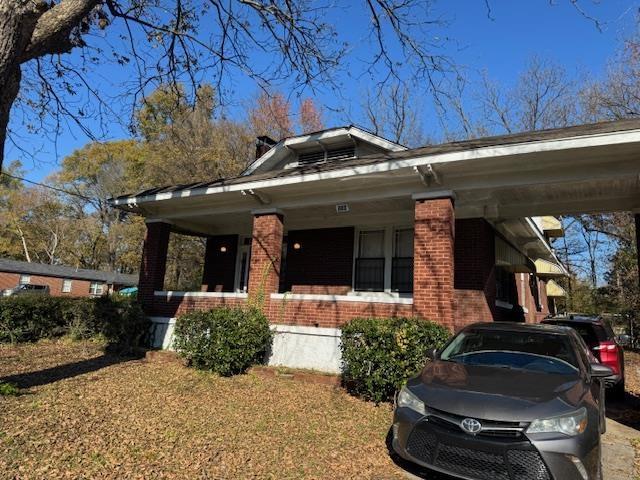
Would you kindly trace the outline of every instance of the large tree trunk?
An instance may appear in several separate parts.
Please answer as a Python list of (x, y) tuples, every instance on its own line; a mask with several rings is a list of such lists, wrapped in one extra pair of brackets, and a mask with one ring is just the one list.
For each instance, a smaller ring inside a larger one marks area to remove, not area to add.
[(0, 171), (2, 167), (10, 111), (19, 91), (21, 75), (20, 64), (23, 53), (28, 46), (38, 18), (41, 13), (42, 5), (38, 1), (18, 0), (0, 0)]
[(20, 65), (28, 61), (48, 55), (68, 52), (79, 43), (71, 38), (70, 34), (79, 23), (101, 0), (64, 0), (55, 3), (44, 0), (0, 0), (0, 169), (1, 171), (11, 107), (15, 101), (19, 92), (21, 75)]

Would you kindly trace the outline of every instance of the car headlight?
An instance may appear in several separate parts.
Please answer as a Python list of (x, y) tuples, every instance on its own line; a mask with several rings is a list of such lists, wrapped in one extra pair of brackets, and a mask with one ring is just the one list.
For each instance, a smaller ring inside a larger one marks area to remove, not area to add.
[(423, 402), (416, 396), (404, 385), (400, 391), (397, 397), (396, 406), (409, 408), (423, 415), (427, 414), (426, 413), (425, 406)]
[(570, 436), (574, 436), (582, 433), (586, 430), (587, 424), (587, 411), (584, 407), (572, 413), (560, 416), (544, 419), (538, 419), (532, 422), (527, 429), (526, 433), (561, 433)]

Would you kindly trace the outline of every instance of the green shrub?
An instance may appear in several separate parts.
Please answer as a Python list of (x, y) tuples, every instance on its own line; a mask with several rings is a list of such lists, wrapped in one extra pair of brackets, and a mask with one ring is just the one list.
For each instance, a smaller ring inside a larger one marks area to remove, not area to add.
[(186, 313), (178, 317), (175, 327), (173, 345), (179, 355), (186, 359), (189, 365), (202, 370), (208, 370), (226, 376), (242, 373), (255, 364), (262, 363), (271, 344), (272, 336), (267, 318), (258, 308), (218, 308), (211, 310)]
[(6, 382), (0, 382), (0, 396), (15, 396), (19, 395), (19, 389), (14, 385), (10, 383)]
[(113, 299), (109, 297), (82, 298), (55, 297), (39, 295), (22, 295), (0, 298), (0, 342), (32, 342), (45, 338), (53, 338), (67, 335), (74, 339), (84, 339), (99, 335), (103, 336), (109, 344), (122, 346), (127, 348), (140, 345), (142, 340), (149, 330), (149, 324), (138, 304), (128, 299)]
[(356, 318), (342, 328), (341, 346), (343, 367), (343, 383), (351, 393), (376, 402), (389, 400), (408, 378), (420, 370), (425, 364), (427, 351), (432, 348), (441, 348), (450, 336), (449, 330), (438, 324), (416, 318)]

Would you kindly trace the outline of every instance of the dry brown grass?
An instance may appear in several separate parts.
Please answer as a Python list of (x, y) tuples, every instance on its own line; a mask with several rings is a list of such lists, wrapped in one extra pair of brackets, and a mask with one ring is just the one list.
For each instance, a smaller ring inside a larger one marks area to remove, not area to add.
[[(390, 406), (378, 407), (354, 398), (330, 386), (301, 383), (279, 378), (266, 378), (252, 374), (223, 378), (191, 370), (175, 363), (132, 360), (113, 363), (111, 357), (104, 357), (99, 345), (88, 343), (45, 342), (36, 345), (0, 346), (0, 378), (20, 374), (12, 380), (28, 386), (19, 397), (0, 397), (0, 477), (25, 479), (92, 478), (196, 478), (209, 479), (368, 478), (372, 479), (405, 478), (388, 457), (384, 441), (391, 418)], [(36, 375), (23, 375), (29, 372), (41, 372)]]

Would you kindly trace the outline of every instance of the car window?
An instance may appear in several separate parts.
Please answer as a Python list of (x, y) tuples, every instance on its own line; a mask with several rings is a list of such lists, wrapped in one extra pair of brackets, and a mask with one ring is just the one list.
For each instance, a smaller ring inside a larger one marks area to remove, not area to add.
[(593, 354), (584, 340), (580, 335), (574, 335), (574, 340), (575, 340), (578, 353), (583, 363), (585, 369), (589, 369), (590, 364), (599, 362), (598, 361)]
[(479, 365), (526, 370), (565, 375), (575, 374), (580, 367), (572, 344), (568, 336), (543, 332), (531, 332), (484, 329), (470, 329), (461, 332), (444, 350), (439, 357), (443, 360), (472, 365)]
[(606, 334), (603, 328), (598, 325), (590, 323), (584, 323), (573, 321), (553, 321), (552, 323), (555, 325), (567, 326), (572, 328), (577, 332), (587, 345), (591, 349), (599, 345), (601, 341), (606, 340)]

